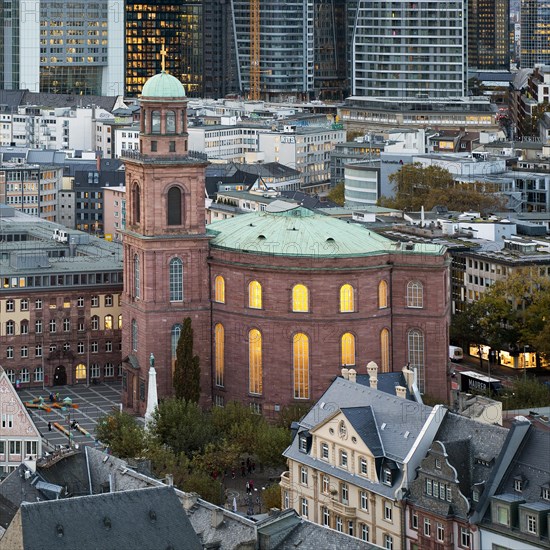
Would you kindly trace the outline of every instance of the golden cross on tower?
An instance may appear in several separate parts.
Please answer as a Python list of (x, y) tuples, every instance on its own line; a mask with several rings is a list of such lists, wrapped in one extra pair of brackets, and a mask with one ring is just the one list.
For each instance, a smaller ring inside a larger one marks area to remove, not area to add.
[(162, 72), (165, 72), (166, 64), (166, 57), (167, 51), (164, 46), (164, 44), (163, 44), (160, 51), (161, 57), (161, 64)]

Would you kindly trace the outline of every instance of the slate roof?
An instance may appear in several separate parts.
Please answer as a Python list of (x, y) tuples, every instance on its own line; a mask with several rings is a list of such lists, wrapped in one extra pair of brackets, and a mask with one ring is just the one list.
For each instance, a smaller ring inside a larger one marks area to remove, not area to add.
[(111, 113), (117, 102), (119, 96), (101, 96), (93, 95), (61, 94), (31, 92), (27, 90), (14, 92), (4, 91), (0, 91), (0, 104), (5, 104), (12, 108), (15, 108), (21, 105), (26, 105), (50, 108), (69, 107), (85, 107), (94, 105)]
[(23, 546), (25, 550), (41, 550), (48, 548), (59, 550), (98, 550), (132, 550), (136, 548), (148, 550), (169, 548), (191, 550), (201, 550), (202, 546), (189, 521), (173, 488), (169, 487), (156, 487), (120, 492), (33, 503), (23, 503), (21, 507)]
[(550, 432), (545, 430), (540, 430), (531, 426), (524, 440), (521, 448), (512, 461), (511, 466), (498, 488), (496, 494), (503, 493), (514, 493), (514, 481), (517, 476), (521, 476), (526, 482), (523, 487), (521, 493), (517, 493), (522, 499), (533, 502), (541, 500), (541, 485), (546, 484), (550, 482)]
[(345, 416), (372, 453), (375, 458), (384, 456), (384, 449), (378, 431), (378, 426), (371, 406), (365, 407), (342, 408), (340, 412)]
[[(412, 399), (413, 397), (409, 390), (404, 374), (401, 372), (391, 372), (378, 374), (377, 379), (377, 390), (393, 395), (396, 395), (396, 386), (406, 387), (406, 399)], [(356, 382), (370, 387), (370, 375), (366, 374), (356, 374)]]

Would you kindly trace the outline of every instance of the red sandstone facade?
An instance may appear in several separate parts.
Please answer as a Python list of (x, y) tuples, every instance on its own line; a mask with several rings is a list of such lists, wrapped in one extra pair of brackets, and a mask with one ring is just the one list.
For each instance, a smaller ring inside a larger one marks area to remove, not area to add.
[[(426, 393), (441, 400), (448, 399), (448, 329), (450, 312), (449, 261), (447, 254), (412, 254), (397, 250), (377, 255), (324, 258), (245, 253), (218, 249), (209, 243), (204, 224), (204, 185), (205, 163), (187, 155), (186, 99), (142, 98), (141, 155), (126, 160), (127, 228), (124, 237), (124, 276), (123, 313), (125, 324), (122, 342), (123, 360), (123, 402), (127, 408), (139, 414), (145, 413), (150, 353), (154, 353), (159, 397), (172, 395), (173, 329), (187, 317), (191, 317), (195, 336), (195, 350), (201, 361), (203, 405), (224, 404), (234, 400), (249, 404), (270, 417), (285, 404), (315, 402), (342, 368), (341, 337), (345, 332), (355, 335), (355, 370), (366, 373), (365, 365), (372, 360), (383, 366), (380, 332), (385, 328), (389, 335), (387, 370), (398, 371), (410, 362), (409, 338), (410, 330), (419, 330), (424, 338), (422, 382)], [(309, 337), (308, 394), (307, 399), (295, 399), (292, 340), (297, 332)], [(249, 393), (249, 332), (256, 328), (262, 335), (262, 392)], [(296, 284), (306, 285), (309, 292), (309, 312), (292, 312), (292, 287)], [(217, 382), (214, 331), (218, 324), (224, 328), (223, 362), (223, 383)], [(180, 261), (183, 268), (183, 299), (173, 300), (172, 261)], [(415, 280), (423, 286), (423, 307), (407, 307), (407, 284)], [(354, 288), (354, 307), (352, 312), (340, 313), (338, 292), (345, 283)], [(248, 308), (248, 285), (253, 279), (262, 285), (262, 309)], [(225, 303), (214, 301), (214, 286), (217, 275), (225, 280)], [(383, 279), (388, 287), (387, 306), (380, 307), (377, 289)], [(177, 123), (174, 128), (165, 120), (173, 114)], [(160, 127), (154, 124), (154, 116), (160, 116)]]

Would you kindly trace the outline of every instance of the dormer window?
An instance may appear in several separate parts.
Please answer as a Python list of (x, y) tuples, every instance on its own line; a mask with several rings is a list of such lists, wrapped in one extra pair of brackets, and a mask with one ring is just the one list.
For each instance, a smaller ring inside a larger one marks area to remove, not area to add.
[(441, 460), (438, 458), (436, 458), (435, 461), (435, 468), (439, 470), (441, 470)]
[(514, 490), (517, 492), (522, 492), (525, 486), (525, 484), (524, 480), (522, 476), (518, 476), (514, 478)]
[(550, 483), (548, 483), (542, 486), (541, 487), (541, 497), (543, 500), (550, 501)]
[(307, 452), (307, 440), (306, 436), (300, 436), (299, 439), (299, 448), (300, 452), (305, 453)]
[(385, 467), (383, 470), (382, 475), (382, 482), (387, 485), (390, 486), (392, 485), (392, 471), (389, 467)]

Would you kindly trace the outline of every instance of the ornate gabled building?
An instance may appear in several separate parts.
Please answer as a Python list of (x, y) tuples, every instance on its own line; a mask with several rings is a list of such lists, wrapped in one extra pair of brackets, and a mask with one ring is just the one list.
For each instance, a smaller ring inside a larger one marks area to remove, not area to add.
[(430, 407), (414, 401), (414, 373), (406, 369), (401, 373), (383, 373), (378, 375), (375, 363), (369, 363), (369, 375), (357, 375), (354, 369), (343, 369), (343, 378), (337, 378), (305, 417), (294, 428), (294, 439), (283, 455), (287, 458), (288, 470), (281, 477), (282, 507), (295, 509), (301, 516), (314, 522), (386, 548), (404, 548), (404, 508), (403, 497), (421, 460), (432, 441), (446, 413), (442, 406)]
[(485, 548), (480, 545), (479, 529), (470, 525), (470, 520), (485, 489), (508, 435), (508, 429), (475, 421), (450, 412), (445, 417), (435, 439), (417, 470), (417, 477), (411, 484), (407, 499), (405, 526), (410, 550), (430, 549), (445, 550), (452, 550), (456, 548), (475, 549)]
[(195, 353), (200, 356), (202, 403), (221, 405), (235, 399), (268, 416), (276, 416), (284, 405), (313, 402), (326, 390), (342, 366), (353, 367), (374, 358), (384, 372), (399, 371), (406, 364), (417, 371), (419, 390), (446, 401), (449, 389), (447, 365), (450, 304), (449, 257), (444, 246), (438, 244), (396, 243), (358, 225), (316, 214), (298, 205), (278, 202), (263, 210), (204, 226), (205, 160), (188, 150), (185, 89), (177, 79), (164, 72), (146, 81), (141, 99), (140, 153), (126, 152), (127, 221), (124, 236), (124, 271), (123, 402), (130, 411), (145, 413), (149, 359), (151, 353), (155, 354), (159, 397), (170, 395), (177, 343), (183, 319), (190, 316), (195, 335)]

